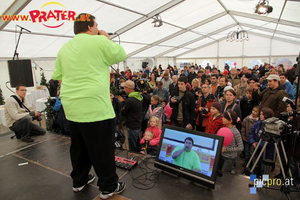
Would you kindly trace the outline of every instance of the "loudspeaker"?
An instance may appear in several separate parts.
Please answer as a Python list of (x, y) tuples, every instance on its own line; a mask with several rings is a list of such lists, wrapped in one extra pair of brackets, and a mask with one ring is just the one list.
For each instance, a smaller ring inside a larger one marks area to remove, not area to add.
[(142, 64), (142, 68), (146, 68), (148, 64), (148, 62), (143, 62)]
[(31, 61), (30, 59), (26, 59), (24, 60), (8, 60), (8, 65), (10, 80), (11, 87), (15, 87), (19, 84), (23, 84), (27, 86), (25, 87), (30, 87), (34, 86), (32, 72)]

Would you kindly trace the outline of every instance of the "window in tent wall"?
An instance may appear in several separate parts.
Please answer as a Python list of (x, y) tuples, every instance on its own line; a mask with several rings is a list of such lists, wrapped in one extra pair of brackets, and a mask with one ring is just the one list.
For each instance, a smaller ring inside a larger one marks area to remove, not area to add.
[(276, 68), (277, 68), (279, 64), (283, 64), (285, 70), (290, 69), (293, 65), (293, 63), (288, 59), (282, 59), (277, 62), (276, 63)]
[(206, 60), (201, 63), (201, 67), (204, 68), (208, 65), (206, 64), (209, 63), (209, 66), (213, 67), (213, 65), (211, 61), (207, 60)]
[(251, 61), (250, 61), (248, 65), (248, 68), (254, 69), (252, 68), (256, 66), (254, 65), (258, 65), (258, 68), (262, 63), (263, 65), (262, 61), (258, 60), (259, 59), (255, 59)]
[(223, 65), (223, 70), (225, 70), (226, 63), (229, 67), (229, 71), (231, 68), (237, 68), (237, 63), (233, 60), (227, 60)]

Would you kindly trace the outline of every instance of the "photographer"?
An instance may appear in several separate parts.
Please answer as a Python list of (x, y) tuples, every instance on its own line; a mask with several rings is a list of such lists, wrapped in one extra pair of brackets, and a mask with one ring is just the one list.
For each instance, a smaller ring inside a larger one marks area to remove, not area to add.
[(188, 80), (187, 81), (187, 77), (183, 76), (178, 79), (178, 84), (179, 90), (174, 91), (171, 95), (170, 107), (173, 108), (171, 117), (171, 121), (172, 125), (180, 127), (182, 127), (193, 130), (193, 126), (195, 115), (195, 102), (194, 95), (187, 91), (186, 85)]
[(199, 94), (201, 93), (198, 93), (200, 97), (198, 100), (198, 102), (196, 110), (197, 119), (196, 120), (196, 130), (199, 131), (205, 132), (207, 122), (210, 115), (210, 107), (213, 102), (215, 102), (215, 100), (214, 95), (208, 93), (210, 89), (209, 86), (210, 85), (204, 84), (202, 86), (202, 95)]
[(142, 120), (142, 105), (143, 97), (140, 93), (135, 91), (135, 82), (129, 80), (122, 84), (122, 86), (128, 97), (125, 101), (121, 96), (118, 96), (118, 100), (121, 102), (122, 111), (121, 109), (121, 115), (126, 117), (125, 122), (127, 129), (128, 140), (129, 146), (129, 150), (132, 151), (140, 152), (139, 139), (139, 134), (141, 130)]
[(36, 119), (41, 116), (41, 113), (34, 111), (29, 112), (23, 105), (27, 106), (27, 102), (25, 98), (27, 91), (26, 86), (22, 84), (20, 84), (16, 86), (16, 95), (11, 96), (6, 102), (5, 105), (5, 116), (7, 123), (7, 127), (8, 127), (13, 131), (16, 133), (17, 138), (21, 138), (23, 142), (27, 142), (27, 143), (35, 141), (30, 137), (33, 135), (44, 135), (46, 132), (46, 130), (39, 126), (31, 122), (34, 117)]

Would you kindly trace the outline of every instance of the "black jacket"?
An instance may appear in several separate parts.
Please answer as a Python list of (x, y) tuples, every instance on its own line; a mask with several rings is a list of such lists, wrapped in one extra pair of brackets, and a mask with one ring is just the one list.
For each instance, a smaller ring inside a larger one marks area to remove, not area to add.
[(240, 103), (240, 107), (242, 114), (241, 122), (242, 121), (246, 118), (246, 117), (252, 113), (253, 107), (259, 105), (258, 101), (254, 101), (253, 98), (249, 103), (248, 100), (245, 96), (241, 99)]
[(172, 94), (174, 92), (172, 91), (178, 90), (178, 83), (176, 83), (175, 87), (173, 83), (172, 82), (169, 86), (169, 94)]
[(224, 92), (225, 87), (218, 86), (215, 90), (215, 95), (214, 93), (215, 98), (219, 101), (219, 100), (221, 97), (225, 97)]
[(141, 129), (142, 117), (142, 99), (141, 101), (134, 97), (128, 97), (125, 101), (121, 102), (122, 108), (121, 115), (126, 117), (125, 121), (126, 127), (132, 130), (139, 130)]
[[(183, 125), (186, 126), (190, 123), (193, 127), (194, 123), (194, 118), (196, 117), (195, 108), (195, 102), (194, 95), (186, 90), (185, 93), (181, 99), (183, 108)], [(172, 101), (170, 101), (170, 107), (173, 108), (171, 117), (171, 121), (176, 122), (177, 122), (178, 111), (178, 107), (180, 103), (180, 101), (175, 102), (177, 103), (172, 103)], [(171, 95), (171, 97), (178, 96), (179, 96), (179, 90), (175, 90)]]
[(193, 79), (196, 78), (197, 74), (194, 72), (193, 74), (191, 73), (188, 74), (188, 81), (191, 85)]

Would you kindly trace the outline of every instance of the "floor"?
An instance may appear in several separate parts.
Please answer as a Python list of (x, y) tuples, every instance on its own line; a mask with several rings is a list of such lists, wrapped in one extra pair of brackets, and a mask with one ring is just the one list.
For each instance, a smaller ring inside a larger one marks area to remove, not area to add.
[[(95, 181), (86, 187), (83, 191), (75, 194), (72, 190), (72, 179), (70, 178), (71, 166), (69, 152), (70, 142), (70, 138), (48, 132), (43, 136), (34, 137), (35, 142), (31, 144), (27, 144), (15, 138), (11, 140), (12, 132), (7, 132), (0, 135), (0, 199), (32, 200), (39, 199), (59, 200), (62, 199), (99, 199), (99, 192)], [(256, 194), (250, 194), (249, 184), (250, 182), (249, 177), (239, 174), (224, 173), (222, 177), (217, 177), (217, 181), (214, 190), (212, 190), (183, 178), (178, 177), (155, 168), (153, 164), (153, 158), (144, 156), (144, 155), (121, 150), (116, 150), (116, 155), (123, 157), (127, 157), (139, 161), (139, 164), (130, 171), (117, 168), (117, 173), (121, 181), (125, 181), (128, 187), (122, 194), (113, 196), (112, 200), (125, 199), (150, 200), (181, 199), (241, 199), (245, 200), (249, 199), (264, 199), (267, 197), (270, 199), (285, 199), (286, 197), (279, 191), (263, 189), (258, 189)], [(241, 173), (243, 160), (238, 158), (238, 173)], [(300, 195), (296, 193), (290, 193), (291, 199), (300, 199)], [(276, 171), (271, 173), (271, 178), (279, 172), (277, 165)]]

